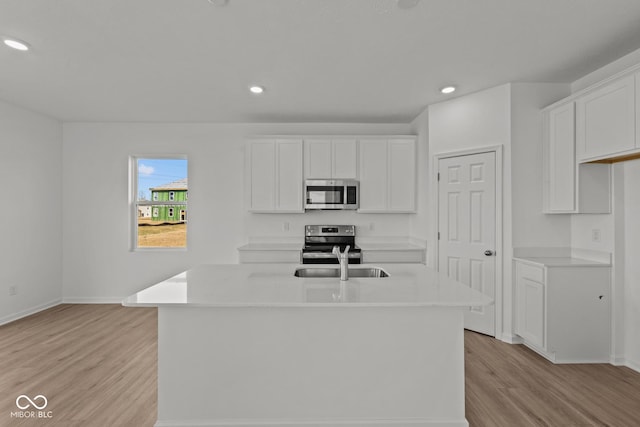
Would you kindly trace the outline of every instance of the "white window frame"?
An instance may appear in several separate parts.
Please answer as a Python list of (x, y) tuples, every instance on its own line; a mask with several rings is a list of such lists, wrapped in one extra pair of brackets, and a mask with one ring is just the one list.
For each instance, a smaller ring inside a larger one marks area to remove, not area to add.
[[(187, 241), (185, 247), (138, 247), (138, 206), (151, 205), (175, 205), (176, 201), (163, 201), (153, 200), (142, 202), (137, 202), (138, 192), (138, 159), (147, 159), (170, 160), (174, 159), (189, 160), (186, 154), (137, 154), (129, 156), (129, 195), (130, 217), (130, 249), (132, 252), (155, 251), (186, 251), (189, 244), (189, 231), (190, 227), (187, 226)], [(187, 162), (187, 178), (189, 174), (189, 166)], [(151, 199), (155, 199), (153, 194)], [(152, 218), (154, 217), (152, 212)]]
[(175, 191), (170, 191), (169, 194), (169, 201), (175, 201)]

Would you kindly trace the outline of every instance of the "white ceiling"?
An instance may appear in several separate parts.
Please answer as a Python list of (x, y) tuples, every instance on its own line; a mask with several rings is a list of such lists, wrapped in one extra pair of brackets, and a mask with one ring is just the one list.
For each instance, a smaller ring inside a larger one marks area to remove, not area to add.
[[(640, 47), (640, 0), (422, 0), (413, 10), (396, 8), (396, 0), (231, 0), (222, 8), (206, 0), (0, 0), (0, 35), (17, 37), (30, 43), (33, 49), (26, 54), (0, 46), (0, 99), (67, 121), (276, 122), (409, 122), (429, 104), (450, 98), (437, 92), (446, 83), (458, 84), (457, 96), (512, 81), (570, 82)], [(247, 91), (250, 83), (262, 83), (267, 91), (258, 98)]]

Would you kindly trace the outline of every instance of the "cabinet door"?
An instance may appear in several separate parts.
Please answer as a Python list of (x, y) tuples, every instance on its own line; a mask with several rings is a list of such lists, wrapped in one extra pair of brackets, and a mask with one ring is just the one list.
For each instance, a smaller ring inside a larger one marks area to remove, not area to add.
[(336, 139), (332, 141), (332, 177), (338, 179), (357, 179), (357, 143), (356, 139)]
[(388, 182), (387, 155), (387, 140), (381, 139), (361, 139), (359, 147), (360, 194), (360, 211), (386, 211), (387, 207)]
[(540, 348), (544, 348), (545, 308), (545, 288), (544, 284), (531, 278), (531, 276), (527, 275), (525, 269), (529, 268), (535, 271), (536, 269), (524, 264), (516, 263), (517, 312), (517, 333), (528, 342)]
[(259, 141), (250, 141), (249, 145), (250, 159), (250, 210), (255, 211), (271, 211), (275, 209), (276, 175), (275, 140), (263, 140)]
[(635, 104), (636, 108), (635, 112), (636, 116), (636, 124), (635, 145), (636, 149), (640, 149), (640, 72), (635, 75), (635, 91), (636, 97)]
[(277, 152), (277, 180), (276, 207), (276, 211), (299, 212), (303, 212), (303, 173), (302, 169), (303, 161), (303, 148), (301, 140), (278, 140), (276, 148)]
[(389, 140), (388, 151), (389, 182), (388, 191), (388, 210), (396, 212), (415, 212), (415, 196), (416, 164), (415, 141), (406, 139)]
[(305, 165), (304, 176), (308, 179), (326, 179), (332, 177), (332, 143), (330, 139), (305, 139), (304, 144), (304, 153)]
[(573, 212), (576, 208), (576, 193), (575, 182), (576, 178), (575, 137), (575, 112), (574, 103), (572, 102), (554, 109), (548, 112), (548, 150), (546, 154), (548, 165), (548, 211), (553, 212)]
[(576, 133), (578, 156), (579, 160), (593, 159), (621, 153), (635, 148), (635, 79), (632, 75), (595, 90), (577, 99), (576, 104)]
[(548, 268), (547, 285), (547, 308), (548, 334), (546, 344), (547, 351), (555, 353), (558, 360), (592, 363), (608, 362), (610, 358), (611, 326), (610, 303), (610, 267), (562, 267)]

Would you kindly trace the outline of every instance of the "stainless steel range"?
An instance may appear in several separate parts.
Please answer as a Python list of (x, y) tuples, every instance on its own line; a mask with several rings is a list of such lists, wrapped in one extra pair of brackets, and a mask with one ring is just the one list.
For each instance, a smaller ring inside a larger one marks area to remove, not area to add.
[(350, 246), (348, 256), (350, 264), (362, 264), (362, 257), (360, 248), (355, 245), (355, 225), (305, 225), (305, 243), (302, 252), (302, 264), (337, 264), (339, 263), (336, 255), (332, 253), (334, 246), (338, 246), (343, 253), (346, 246)]

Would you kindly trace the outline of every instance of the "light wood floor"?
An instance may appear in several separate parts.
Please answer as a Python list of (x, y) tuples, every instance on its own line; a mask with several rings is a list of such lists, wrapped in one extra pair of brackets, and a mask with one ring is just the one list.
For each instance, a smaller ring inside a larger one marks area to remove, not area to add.
[[(61, 305), (0, 328), (0, 426), (79, 427), (97, 426), (152, 427), (156, 418), (157, 318), (156, 309), (126, 308), (116, 305)], [(627, 368), (604, 365), (554, 365), (523, 346), (506, 344), (482, 335), (466, 332), (466, 417), (472, 427), (550, 426), (554, 427), (589, 426), (631, 427), (640, 425), (640, 374)], [(11, 419), (10, 413), (17, 410), (14, 400), (21, 394), (33, 397), (39, 394), (46, 396), (49, 402), (46, 411), (52, 411), (52, 418), (47, 420)]]
[[(127, 308), (117, 305), (60, 305), (34, 315), (0, 327), (0, 426), (79, 427), (94, 426), (98, 427), (125, 426), (138, 427), (153, 426), (156, 418), (157, 400), (157, 310), (153, 308)], [(21, 393), (29, 396), (44, 395), (49, 401), (44, 411), (52, 411), (52, 418), (47, 420), (10, 418), (10, 411), (18, 411), (15, 400)]]

